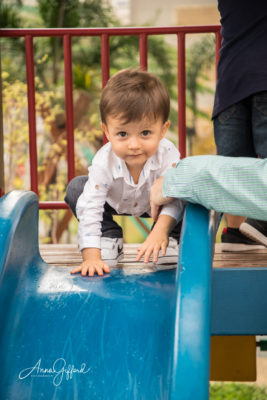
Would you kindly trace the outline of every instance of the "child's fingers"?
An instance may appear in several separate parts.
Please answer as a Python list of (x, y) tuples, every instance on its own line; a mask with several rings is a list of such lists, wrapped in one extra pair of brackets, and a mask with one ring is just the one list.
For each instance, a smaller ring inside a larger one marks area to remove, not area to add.
[(71, 270), (70, 273), (73, 274), (74, 274), (81, 271), (81, 266), (77, 267)]
[(103, 272), (108, 273), (110, 272), (110, 268), (109, 265), (103, 262), (102, 264), (100, 263), (95, 263), (91, 265), (86, 264), (82, 264), (78, 267), (74, 268), (71, 272), (71, 274), (73, 274), (79, 272), (80, 272), (82, 276), (86, 276), (87, 275), (91, 277), (96, 273), (100, 276), (103, 276)]
[(110, 268), (108, 264), (104, 263), (102, 264), (104, 265), (99, 266), (101, 265), (97, 265), (95, 269), (97, 273), (99, 276), (103, 276), (103, 272), (108, 273), (110, 272)]
[(108, 264), (104, 263), (103, 265), (103, 269), (105, 273), (110, 273), (110, 266)]
[(87, 276), (85, 275), (89, 274), (90, 267), (86, 265), (87, 266), (83, 265), (81, 267), (81, 275), (83, 276)]
[(135, 260), (138, 261), (140, 261), (144, 254), (144, 249), (143, 251), (140, 247), (138, 250), (138, 253)]
[(163, 242), (161, 246), (161, 251), (163, 256), (165, 256), (167, 248), (167, 243)]
[(160, 248), (160, 247), (159, 245), (155, 245), (153, 252), (153, 261), (154, 263), (158, 261), (158, 256)]
[(95, 265), (95, 272), (100, 276), (104, 275), (103, 274), (103, 270), (102, 266), (97, 265), (96, 267)]
[(136, 257), (136, 261), (139, 261), (141, 259), (145, 252), (146, 251), (144, 247), (142, 246), (141, 245), (138, 249), (138, 255)]
[(96, 271), (96, 267), (94, 266), (89, 266), (88, 271), (88, 276), (92, 277)]
[(148, 260), (149, 260), (150, 255), (152, 251), (152, 250), (149, 249), (151, 248), (147, 246), (149, 245), (142, 245), (138, 250), (138, 254), (136, 258), (136, 261), (140, 261), (140, 259), (144, 256), (144, 262), (149, 262), (147, 261), (145, 261), (147, 259), (146, 256), (147, 253), (148, 255)]
[(147, 263), (149, 262), (150, 257), (153, 252), (153, 247), (149, 247), (146, 251), (144, 255), (144, 262)]

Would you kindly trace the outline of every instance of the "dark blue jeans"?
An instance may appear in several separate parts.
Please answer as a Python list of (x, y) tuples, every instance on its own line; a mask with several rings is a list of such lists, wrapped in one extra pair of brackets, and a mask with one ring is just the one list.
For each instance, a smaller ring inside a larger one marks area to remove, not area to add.
[[(113, 215), (118, 215), (118, 213), (106, 202), (104, 206), (103, 216), (101, 224), (102, 237), (117, 238), (123, 238), (123, 233), (122, 229), (113, 219)], [(88, 179), (88, 176), (78, 176), (70, 181), (67, 187), (65, 199), (64, 199), (77, 219), (76, 210), (76, 205), (79, 197), (83, 191), (84, 186)], [(182, 222), (178, 222), (170, 234), (170, 236), (174, 238), (179, 242)], [(143, 214), (141, 217), (147, 218), (150, 217), (148, 214)], [(129, 215), (127, 214), (119, 214), (122, 215)], [(153, 229), (154, 224), (151, 228)]]
[(218, 155), (238, 157), (254, 157), (267, 158), (267, 91), (263, 91), (252, 95), (231, 106), (219, 114), (214, 120), (214, 132), (217, 151)]

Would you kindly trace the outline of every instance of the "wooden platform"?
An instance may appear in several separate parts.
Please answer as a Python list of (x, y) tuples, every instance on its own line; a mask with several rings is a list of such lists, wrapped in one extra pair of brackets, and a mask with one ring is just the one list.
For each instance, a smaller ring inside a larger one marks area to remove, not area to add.
[[(215, 249), (213, 267), (235, 268), (246, 267), (267, 267), (267, 249), (257, 250), (246, 252), (221, 252), (221, 244), (216, 244)], [(80, 254), (76, 245), (72, 244), (64, 245), (66, 244), (51, 244), (47, 245), (40, 245), (40, 251), (43, 258), (48, 264), (59, 266), (75, 267), (81, 264), (82, 259)], [(124, 258), (121, 263), (119, 263), (118, 268), (123, 268), (140, 269), (144, 272), (148, 272), (158, 268), (152, 263), (147, 264), (134, 262), (136, 257), (138, 244), (124, 244)], [(173, 268), (176, 266), (168, 266)]]

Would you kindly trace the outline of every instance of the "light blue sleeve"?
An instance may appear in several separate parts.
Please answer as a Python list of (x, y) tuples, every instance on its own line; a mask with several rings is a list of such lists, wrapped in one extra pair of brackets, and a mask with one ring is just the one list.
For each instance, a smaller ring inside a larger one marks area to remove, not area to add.
[(163, 189), (163, 195), (166, 197), (175, 197), (187, 201), (200, 204), (209, 209), (213, 209), (219, 212), (226, 212), (235, 215), (240, 215), (258, 219), (267, 220), (267, 159), (259, 159), (239, 157), (239, 158), (216, 156), (196, 156), (194, 157), (188, 157), (180, 161), (175, 168), (168, 170), (164, 176)]

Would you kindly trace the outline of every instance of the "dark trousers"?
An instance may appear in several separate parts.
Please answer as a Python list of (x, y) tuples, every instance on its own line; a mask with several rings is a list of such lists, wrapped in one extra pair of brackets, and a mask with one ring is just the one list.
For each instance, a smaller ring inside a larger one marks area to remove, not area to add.
[[(123, 238), (123, 233), (122, 229), (113, 219), (113, 215), (130, 215), (128, 214), (118, 214), (107, 202), (104, 204), (103, 219), (102, 217), (101, 228), (102, 236), (112, 238)], [(89, 177), (86, 175), (76, 177), (70, 181), (67, 187), (65, 199), (64, 199), (73, 213), (77, 219), (76, 208), (77, 202), (79, 197), (82, 193), (85, 185)], [(169, 236), (174, 237), (179, 243), (181, 228), (181, 222), (179, 222), (172, 231)], [(141, 216), (142, 217), (147, 218), (151, 217), (146, 213)], [(153, 229), (154, 224), (151, 228)]]

